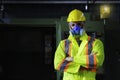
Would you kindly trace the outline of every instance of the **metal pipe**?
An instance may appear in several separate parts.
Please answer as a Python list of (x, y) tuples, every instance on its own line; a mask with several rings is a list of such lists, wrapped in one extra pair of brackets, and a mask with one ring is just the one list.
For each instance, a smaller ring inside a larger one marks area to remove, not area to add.
[[(92, 1), (87, 1), (89, 2), (85, 1), (2, 1), (2, 4), (86, 4), (87, 3), (92, 4), (94, 2)], [(120, 2), (120, 1), (95, 1), (95, 4), (119, 4)]]

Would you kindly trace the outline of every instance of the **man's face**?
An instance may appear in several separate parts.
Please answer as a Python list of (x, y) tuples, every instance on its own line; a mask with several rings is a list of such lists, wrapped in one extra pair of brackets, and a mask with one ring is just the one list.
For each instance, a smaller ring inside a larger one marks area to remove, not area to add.
[(76, 26), (79, 26), (80, 28), (84, 28), (84, 26), (85, 22), (69, 22), (69, 26), (71, 30), (72, 29)]
[(78, 36), (79, 37), (83, 35), (84, 29), (84, 22), (69, 22), (69, 24), (70, 32), (71, 32), (73, 36)]

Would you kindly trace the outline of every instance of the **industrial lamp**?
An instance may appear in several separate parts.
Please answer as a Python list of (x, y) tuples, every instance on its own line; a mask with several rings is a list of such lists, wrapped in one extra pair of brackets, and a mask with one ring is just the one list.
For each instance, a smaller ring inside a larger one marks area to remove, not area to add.
[(109, 18), (110, 14), (110, 6), (106, 5), (101, 5), (100, 8), (100, 18), (103, 19)]

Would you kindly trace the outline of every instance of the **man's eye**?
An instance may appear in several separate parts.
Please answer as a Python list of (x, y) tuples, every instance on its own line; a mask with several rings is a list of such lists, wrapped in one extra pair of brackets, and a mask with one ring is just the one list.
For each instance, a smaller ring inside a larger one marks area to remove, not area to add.
[(75, 24), (72, 24), (72, 26), (75, 26)]
[(83, 28), (83, 26), (80, 27)]
[(76, 24), (80, 26), (81, 26), (81, 23)]

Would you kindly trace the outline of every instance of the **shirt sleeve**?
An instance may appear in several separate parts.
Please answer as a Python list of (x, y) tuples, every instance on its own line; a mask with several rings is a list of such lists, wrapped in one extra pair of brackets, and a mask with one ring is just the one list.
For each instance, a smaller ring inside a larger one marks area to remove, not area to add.
[(78, 72), (80, 65), (74, 62), (69, 62), (65, 60), (66, 56), (65, 49), (64, 50), (65, 46), (65, 41), (61, 41), (58, 46), (55, 52), (54, 59), (54, 66), (55, 70), (59, 70), (71, 73), (74, 73)]
[(89, 68), (97, 68), (101, 66), (102, 66), (102, 65), (104, 61), (104, 47), (102, 41), (101, 41), (98, 39), (97, 38), (94, 42), (93, 46), (92, 53), (87, 55), (82, 55), (74, 57), (74, 62), (81, 64), (82, 67)]

